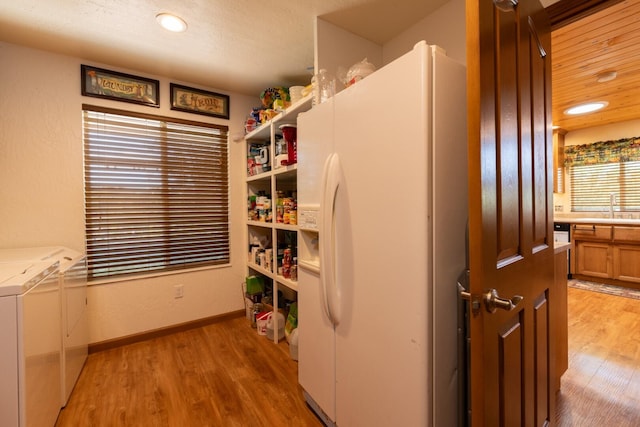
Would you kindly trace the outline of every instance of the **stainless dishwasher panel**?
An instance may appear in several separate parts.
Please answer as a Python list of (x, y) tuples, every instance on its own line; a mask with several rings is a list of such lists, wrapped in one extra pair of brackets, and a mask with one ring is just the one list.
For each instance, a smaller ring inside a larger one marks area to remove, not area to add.
[[(571, 223), (555, 222), (554, 225), (554, 242), (560, 242), (567, 243), (571, 242)], [(567, 252), (567, 273), (568, 280), (572, 278), (571, 263), (571, 251), (570, 248)]]

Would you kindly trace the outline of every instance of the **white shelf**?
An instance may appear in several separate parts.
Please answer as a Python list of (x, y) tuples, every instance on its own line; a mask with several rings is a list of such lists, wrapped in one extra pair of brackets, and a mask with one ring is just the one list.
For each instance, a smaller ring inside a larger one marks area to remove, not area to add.
[(253, 141), (262, 139), (267, 141), (271, 135), (271, 125), (273, 124), (277, 126), (284, 124), (296, 124), (298, 114), (311, 109), (312, 95), (308, 95), (275, 116), (270, 120), (262, 124), (252, 131), (245, 135), (245, 140), (249, 141), (249, 140)]
[(274, 228), (280, 230), (290, 231), (293, 232), (298, 231), (298, 225), (293, 225), (289, 224), (268, 222), (257, 221), (247, 220), (247, 225), (252, 226), (266, 228)]
[(260, 173), (260, 174), (253, 175), (247, 176), (247, 182), (265, 180), (269, 178), (274, 175), (273, 169), (269, 171)]
[(292, 231), (296, 231), (298, 230), (298, 226), (289, 224), (279, 223), (275, 222), (277, 223), (274, 223), (274, 228), (281, 230)]
[[(270, 171), (246, 177), (245, 194), (245, 204), (249, 195), (261, 193), (269, 195), (271, 199), (272, 218), (276, 220), (276, 195), (278, 191), (291, 192), (297, 191), (297, 164), (275, 167), (275, 144), (282, 134), (279, 126), (286, 124), (296, 124), (299, 114), (310, 109), (312, 96), (310, 95), (293, 104), (283, 111), (245, 136), (246, 150), (252, 145), (258, 145), (269, 146), (269, 163), (271, 167)], [(299, 226), (295, 225), (273, 222), (267, 222), (247, 220), (245, 230), (247, 244), (254, 237), (267, 241), (273, 250), (272, 272), (252, 262), (247, 261), (246, 270), (248, 275), (261, 275), (268, 279), (273, 285), (273, 304), (274, 308), (278, 306), (278, 290), (283, 291), (288, 298), (295, 297), (298, 290), (298, 282), (277, 274), (277, 249), (279, 245), (297, 242), (294, 253), (299, 253)], [(275, 319), (274, 331), (278, 331), (277, 318)], [(274, 342), (278, 342), (277, 333), (274, 333)]]
[(271, 228), (273, 227), (273, 223), (272, 222), (268, 222), (256, 221), (248, 220), (246, 225), (253, 226), (267, 228)]
[(273, 279), (274, 277), (273, 273), (257, 264), (250, 262), (248, 262), (248, 267), (264, 275)]
[(274, 168), (270, 171), (275, 175), (281, 175), (294, 174), (297, 170), (297, 163), (295, 164), (286, 166), (282, 166), (275, 168)]
[(284, 276), (276, 275), (276, 280), (290, 289), (296, 292), (298, 291), (298, 285), (297, 281), (293, 281), (289, 279), (282, 277)]
[(252, 262), (247, 262), (248, 268), (249, 268), (270, 278), (285, 286), (293, 291), (297, 292), (298, 288), (297, 282), (283, 276), (273, 273), (266, 269)]

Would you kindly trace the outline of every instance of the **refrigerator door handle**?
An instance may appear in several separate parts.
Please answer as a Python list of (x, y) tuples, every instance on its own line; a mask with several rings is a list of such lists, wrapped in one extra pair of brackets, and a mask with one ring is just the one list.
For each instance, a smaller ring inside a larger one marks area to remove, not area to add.
[(338, 325), (340, 321), (339, 300), (338, 284), (336, 278), (335, 251), (335, 206), (337, 191), (340, 184), (340, 162), (337, 153), (332, 153), (327, 159), (324, 169), (322, 184), (321, 222), (319, 231), (320, 251), (320, 280), (323, 292), (323, 296), (325, 312), (334, 326)]

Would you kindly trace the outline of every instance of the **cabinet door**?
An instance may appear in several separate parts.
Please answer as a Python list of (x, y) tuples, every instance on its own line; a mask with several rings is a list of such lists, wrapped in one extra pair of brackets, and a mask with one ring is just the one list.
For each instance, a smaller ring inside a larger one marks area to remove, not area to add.
[(612, 249), (610, 244), (589, 242), (585, 241), (578, 241), (576, 244), (577, 261), (576, 259), (576, 273), (596, 277), (605, 278), (609, 278), (613, 277), (612, 259), (611, 254)]
[(632, 245), (615, 245), (613, 248), (613, 271), (615, 279), (633, 282), (640, 283), (640, 246)]

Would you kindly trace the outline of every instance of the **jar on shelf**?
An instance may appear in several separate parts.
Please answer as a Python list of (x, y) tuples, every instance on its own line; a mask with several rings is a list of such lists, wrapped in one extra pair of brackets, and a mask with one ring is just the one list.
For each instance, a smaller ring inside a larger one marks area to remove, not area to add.
[(312, 103), (314, 105), (318, 105), (326, 101), (330, 98), (335, 94), (335, 79), (328, 73), (326, 69), (320, 69), (319, 72), (312, 77), (313, 96)]

